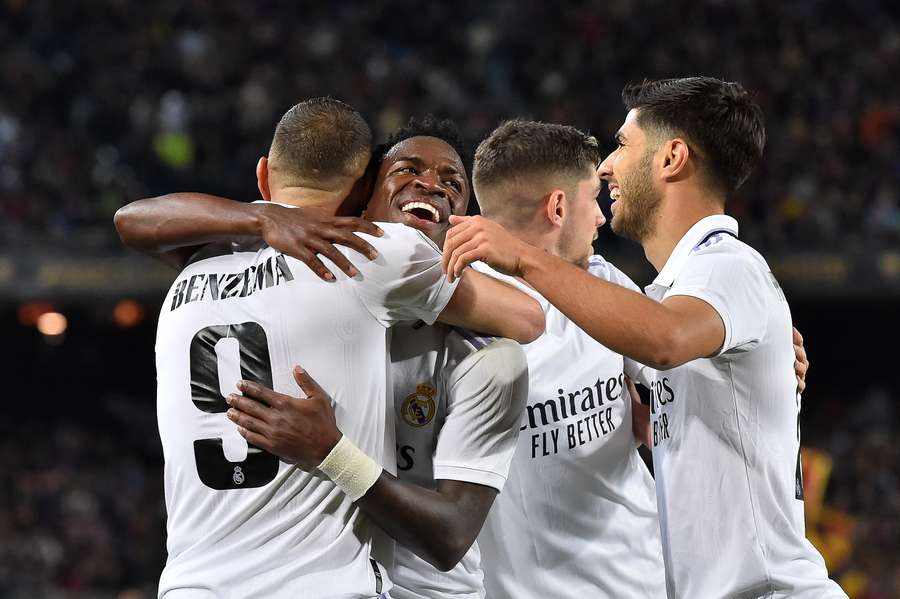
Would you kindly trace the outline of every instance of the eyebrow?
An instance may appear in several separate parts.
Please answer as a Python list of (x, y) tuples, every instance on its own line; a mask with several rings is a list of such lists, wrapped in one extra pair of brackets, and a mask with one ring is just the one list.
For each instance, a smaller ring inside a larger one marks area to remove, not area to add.
[[(420, 157), (416, 155), (407, 155), (395, 158), (395, 163), (404, 161), (408, 162), (412, 162), (420, 165), (426, 162)], [(456, 174), (462, 176), (461, 172), (455, 165), (451, 164), (443, 165), (441, 170), (446, 170), (452, 174)]]

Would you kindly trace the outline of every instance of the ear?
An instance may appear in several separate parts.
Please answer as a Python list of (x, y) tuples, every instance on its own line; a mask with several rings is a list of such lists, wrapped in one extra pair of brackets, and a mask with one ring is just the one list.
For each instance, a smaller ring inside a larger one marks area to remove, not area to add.
[(663, 149), (664, 153), (662, 159), (661, 177), (668, 181), (683, 178), (687, 172), (688, 162), (691, 155), (690, 149), (686, 142), (680, 138), (675, 138), (670, 140), (663, 145)]
[(262, 156), (257, 163), (256, 174), (258, 184), (258, 188), (263, 199), (267, 201), (271, 201), (271, 193), (269, 185), (269, 178), (268, 161), (266, 156)]
[(565, 193), (561, 190), (555, 189), (546, 196), (545, 203), (545, 215), (549, 223), (554, 227), (561, 227), (567, 212), (566, 198)]

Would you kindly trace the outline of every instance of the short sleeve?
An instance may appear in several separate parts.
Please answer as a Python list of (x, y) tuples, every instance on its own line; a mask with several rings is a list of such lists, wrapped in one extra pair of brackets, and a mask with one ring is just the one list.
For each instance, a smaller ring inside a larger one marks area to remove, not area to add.
[(457, 480), (490, 486), (500, 491), (505, 483), (517, 443), (520, 425), (528, 394), (528, 373), (525, 355), (519, 344), (502, 337), (463, 359), (448, 376), (448, 405), (446, 419), (438, 437), (433, 463), (435, 479)]
[(678, 295), (695, 297), (704, 301), (714, 308), (724, 322), (725, 338), (719, 354), (749, 351), (757, 346), (766, 333), (769, 287), (764, 268), (749, 257), (727, 251), (720, 244), (711, 248), (692, 254), (671, 288), (666, 294), (666, 298)]
[(399, 322), (423, 320), (428, 324), (434, 323), (451, 298), (458, 282), (449, 283), (442, 270), (441, 253), (431, 240), (419, 231), (405, 225), (393, 223), (378, 223), (385, 234), (381, 237), (359, 234), (380, 253), (374, 261), (348, 248), (339, 248), (360, 272), (353, 287), (354, 291), (372, 315), (387, 327)]

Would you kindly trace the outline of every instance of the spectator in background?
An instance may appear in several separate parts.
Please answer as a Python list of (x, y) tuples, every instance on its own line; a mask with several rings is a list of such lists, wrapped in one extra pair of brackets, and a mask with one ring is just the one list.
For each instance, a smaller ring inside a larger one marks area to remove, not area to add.
[[(614, 130), (622, 82), (702, 71), (747, 83), (768, 116), (769, 144), (765, 164), (731, 205), (749, 243), (764, 251), (814, 247), (852, 250), (898, 242), (900, 231), (896, 158), (900, 149), (900, 109), (889, 73), (900, 71), (900, 19), (889, 3), (782, 3), (771, 0), (751, 3), (679, 2), (649, 10), (634, 1), (553, 6), (534, 0), (471, 5), (436, 5), (424, 10), (407, 0), (346, 7), (338, 3), (282, 13), (260, 4), (85, 2), (66, 5), (37, 0), (4, 4), (0, 21), (0, 65), (5, 90), (0, 101), (0, 192), (4, 238), (13, 243), (31, 238), (70, 240), (75, 232), (79, 243), (114, 244), (108, 224), (111, 214), (128, 199), (186, 186), (185, 169), (190, 166), (193, 186), (231, 197), (254, 197), (254, 190), (236, 176), (253, 163), (279, 107), (293, 104), (296, 98), (330, 93), (363, 107), (381, 135), (400, 126), (401, 115), (431, 111), (455, 118), (469, 138), (480, 138), (502, 118), (520, 114), (595, 130)], [(417, 14), (414, 32), (394, 18), (410, 9)], [(672, 22), (684, 23), (677, 37), (665, 38)]]

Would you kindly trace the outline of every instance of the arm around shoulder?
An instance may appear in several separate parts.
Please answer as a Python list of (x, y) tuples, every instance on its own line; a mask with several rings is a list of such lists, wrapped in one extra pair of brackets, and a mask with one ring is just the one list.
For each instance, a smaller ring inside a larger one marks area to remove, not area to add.
[(538, 302), (521, 291), (489, 276), (467, 268), (461, 278), (455, 293), (439, 316), (439, 320), (445, 323), (464, 327), (477, 331), (506, 337), (522, 343), (530, 343), (542, 335), (545, 328), (545, 320), (543, 310)]

